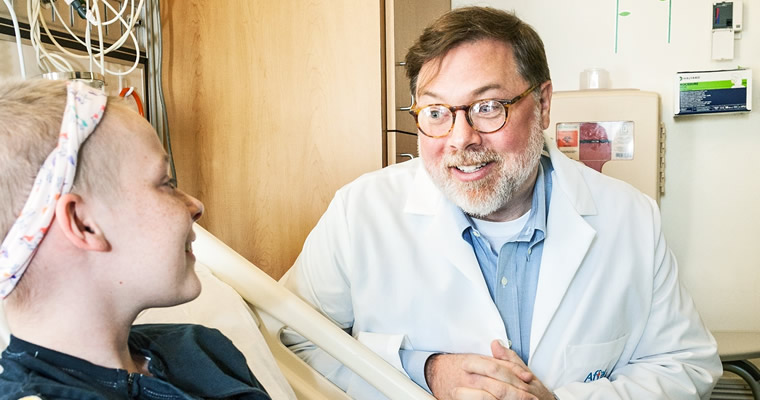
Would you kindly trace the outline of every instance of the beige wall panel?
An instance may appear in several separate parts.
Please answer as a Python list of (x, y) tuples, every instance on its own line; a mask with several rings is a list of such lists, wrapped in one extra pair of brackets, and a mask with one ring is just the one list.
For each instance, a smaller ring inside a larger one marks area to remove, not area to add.
[(272, 276), (278, 278), (293, 264), (307, 235), (323, 212), (337, 189), (361, 174), (381, 167), (382, 146), (381, 65), (381, 5), (376, 1), (325, 0), (235, 1), (215, 2), (213, 7), (201, 0), (163, 0), (162, 17), (164, 25), (164, 70), (169, 118), (180, 187), (201, 199), (206, 204), (206, 214), (199, 223)]

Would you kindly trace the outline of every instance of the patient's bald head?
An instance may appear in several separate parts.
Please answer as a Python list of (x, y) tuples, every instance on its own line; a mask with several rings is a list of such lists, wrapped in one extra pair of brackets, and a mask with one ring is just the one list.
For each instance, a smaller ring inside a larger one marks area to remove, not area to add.
[[(67, 82), (42, 80), (0, 82), (0, 241), (5, 238), (27, 201), (41, 166), (57, 145), (67, 98)], [(120, 150), (128, 139), (130, 120), (141, 118), (123, 104), (119, 97), (110, 99), (102, 120), (79, 150), (76, 175), (71, 192), (94, 201), (108, 201), (118, 196), (119, 188)], [(12, 293), (13, 297), (22, 304), (31, 296), (38, 272), (33, 268), (29, 268)]]
[[(65, 82), (40, 80), (0, 82), (0, 238), (5, 236), (23, 207), (33, 186), (35, 178), (44, 161), (57, 145), (67, 94)], [(119, 149), (126, 139), (126, 126), (134, 113), (125, 106), (119, 98), (112, 98), (109, 103), (102, 121), (80, 149), (76, 176), (72, 192), (93, 195), (115, 195), (118, 191)]]

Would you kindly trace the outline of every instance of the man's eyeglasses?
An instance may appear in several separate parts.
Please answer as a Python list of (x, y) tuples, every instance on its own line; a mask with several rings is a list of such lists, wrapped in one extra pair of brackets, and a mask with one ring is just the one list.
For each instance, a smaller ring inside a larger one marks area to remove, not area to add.
[(499, 130), (506, 124), (509, 114), (508, 109), (530, 93), (540, 85), (536, 84), (512, 99), (483, 99), (468, 105), (458, 106), (452, 106), (445, 104), (433, 104), (419, 107), (415, 104), (409, 112), (414, 116), (418, 129), (425, 135), (432, 138), (442, 138), (448, 136), (452, 130), (455, 122), (457, 111), (464, 110), (467, 122), (475, 130), (481, 133), (492, 133)]

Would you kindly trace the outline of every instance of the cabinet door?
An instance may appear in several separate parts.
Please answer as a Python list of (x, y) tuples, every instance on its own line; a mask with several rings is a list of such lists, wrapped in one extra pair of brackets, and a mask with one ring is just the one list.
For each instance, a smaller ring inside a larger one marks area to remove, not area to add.
[(394, 137), (396, 150), (394, 163), (397, 163), (407, 161), (418, 156), (417, 138), (416, 134), (400, 131), (390, 131), (388, 134)]
[(278, 278), (294, 263), (306, 237), (328, 205), (336, 190), (362, 174), (382, 167), (383, 102), (381, 40), (383, 11), (377, 1), (334, 0), (220, 1), (184, 0), (162, 0), (162, 21), (164, 25), (164, 75), (171, 133), (180, 187), (205, 203), (207, 211), (199, 223), (274, 278)]
[(452, 8), (450, 0), (386, 0), (386, 7), (386, 97), (387, 163), (391, 164), (409, 159), (401, 154), (411, 154), (417, 156), (416, 136), (417, 131), (416, 124), (412, 116), (407, 112), (412, 102), (409, 87), (409, 80), (406, 76), (403, 62), (407, 51), (428, 24)]

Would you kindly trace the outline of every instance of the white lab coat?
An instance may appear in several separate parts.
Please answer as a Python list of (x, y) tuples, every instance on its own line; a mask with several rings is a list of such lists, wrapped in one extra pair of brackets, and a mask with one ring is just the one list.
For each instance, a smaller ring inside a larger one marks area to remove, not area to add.
[[(627, 184), (600, 174), (570, 159), (550, 145), (553, 185), (531, 330), (529, 369), (561, 399), (706, 399), (721, 372), (716, 343), (700, 319), (688, 294), (678, 280), (676, 260), (664, 241), (657, 203)], [(331, 204), (306, 241), (301, 255), (283, 280), (289, 288), (357, 337), (364, 332), (374, 333), (372, 348), (392, 364), (398, 365), (397, 347), (415, 350), (490, 355), (490, 342), (496, 338), (507, 341), (505, 326), (486, 286), (473, 250), (456, 229), (451, 204), (433, 184), (418, 159), (364, 175), (338, 191)], [(358, 398), (366, 398), (361, 389), (352, 389), (350, 380), (338, 383)], [(320, 369), (321, 357), (311, 354), (304, 357)], [(339, 374), (333, 365), (325, 372), (336, 378)]]

